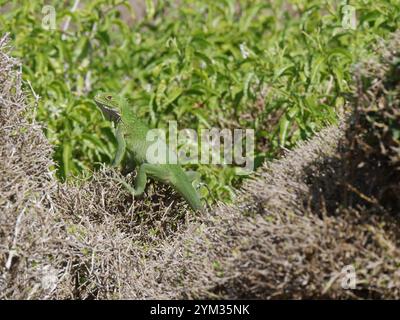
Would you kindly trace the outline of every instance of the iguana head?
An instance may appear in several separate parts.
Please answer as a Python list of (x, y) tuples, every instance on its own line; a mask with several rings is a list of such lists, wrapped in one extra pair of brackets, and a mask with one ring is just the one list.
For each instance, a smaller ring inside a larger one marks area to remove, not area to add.
[(118, 96), (112, 93), (98, 93), (94, 98), (95, 101), (98, 106), (101, 110), (104, 115), (107, 119), (115, 122), (119, 122), (121, 118), (120, 102), (119, 101)]

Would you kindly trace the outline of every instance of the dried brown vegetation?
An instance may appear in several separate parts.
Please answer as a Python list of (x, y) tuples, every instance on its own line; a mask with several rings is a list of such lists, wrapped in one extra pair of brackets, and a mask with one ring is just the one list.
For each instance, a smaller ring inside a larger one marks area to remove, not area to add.
[[(309, 141), (300, 144), (281, 159), (266, 164), (239, 192), (235, 206), (222, 205), (197, 216), (189, 212), (179, 198), (163, 187), (150, 188), (145, 199), (133, 201), (128, 192), (111, 178), (120, 175), (111, 169), (103, 169), (87, 181), (78, 181), (73, 185), (59, 184), (49, 169), (51, 165), (51, 149), (37, 123), (25, 118), (34, 111), (26, 106), (21, 88), (18, 62), (9, 57), (5, 38), (0, 43), (0, 268), (0, 298), (110, 298), (396, 298), (400, 298), (399, 171), (400, 166), (399, 125), (399, 73), (400, 32), (390, 42), (377, 49), (376, 59), (360, 62), (354, 70), (355, 97), (349, 104), (352, 114), (338, 125), (326, 128)], [(355, 268), (357, 280), (356, 289), (343, 290), (343, 268), (350, 265)]]
[(52, 193), (56, 187), (56, 182), (49, 169), (51, 162), (51, 148), (44, 136), (41, 129), (35, 122), (25, 119), (33, 110), (27, 108), (24, 102), (24, 95), (21, 89), (21, 76), (18, 63), (7, 54), (9, 49), (5, 37), (0, 42), (0, 214), (0, 298), (29, 298), (39, 296), (45, 298), (47, 288), (43, 289), (39, 280), (44, 276), (51, 277), (52, 271), (51, 260), (59, 254), (60, 244), (65, 236), (61, 231), (62, 226), (56, 217), (51, 198)]

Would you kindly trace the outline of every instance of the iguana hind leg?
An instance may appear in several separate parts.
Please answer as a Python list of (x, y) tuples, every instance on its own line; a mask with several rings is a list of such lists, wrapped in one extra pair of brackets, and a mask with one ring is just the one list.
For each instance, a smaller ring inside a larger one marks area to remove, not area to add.
[(168, 182), (170, 175), (168, 171), (161, 167), (157, 165), (147, 164), (149, 163), (144, 163), (139, 166), (135, 180), (133, 189), (125, 180), (115, 179), (116, 181), (121, 183), (133, 196), (138, 196), (142, 195), (145, 189), (147, 182), (147, 175), (148, 175), (156, 179), (164, 182)]
[(135, 179), (135, 187), (134, 194), (135, 196), (139, 196), (144, 192), (147, 182), (146, 164), (141, 164), (137, 172), (137, 175)]
[(134, 195), (136, 196), (140, 196), (144, 192), (147, 182), (147, 177), (148, 175), (158, 180), (165, 181), (167, 180), (169, 176), (169, 172), (165, 170), (161, 167), (160, 166), (146, 163), (142, 163), (137, 171), (137, 175), (135, 179), (134, 188)]

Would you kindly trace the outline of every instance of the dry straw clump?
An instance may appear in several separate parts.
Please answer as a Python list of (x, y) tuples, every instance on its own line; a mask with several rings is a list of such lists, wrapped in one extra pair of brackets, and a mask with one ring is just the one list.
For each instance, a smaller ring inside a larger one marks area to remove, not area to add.
[(56, 270), (52, 266), (52, 259), (57, 257), (63, 235), (60, 234), (60, 226), (55, 217), (55, 213), (50, 197), (56, 187), (56, 183), (49, 169), (52, 164), (50, 159), (51, 153), (51, 147), (44, 136), (40, 127), (32, 120), (28, 122), (27, 117), (32, 118), (32, 108), (28, 108), (24, 101), (24, 95), (21, 89), (21, 72), (19, 63), (8, 55), (9, 49), (6, 38), (1, 38), (0, 43), (0, 298), (22, 298), (47, 297), (46, 292), (52, 288), (57, 278)]
[[(238, 193), (236, 204), (232, 206), (221, 205), (197, 216), (189, 212), (183, 202), (167, 188), (160, 186), (148, 190), (145, 200), (133, 199), (125, 189), (113, 179), (123, 177), (109, 168), (95, 173), (88, 181), (77, 181), (73, 184), (59, 184), (49, 170), (51, 150), (38, 125), (32, 120), (24, 120), (34, 109), (26, 107), (21, 89), (18, 63), (9, 57), (5, 39), (0, 44), (1, 135), (0, 188), (0, 298), (110, 298), (329, 298), (400, 298), (399, 203), (399, 71), (400, 32), (389, 42), (377, 49), (377, 59), (361, 62), (354, 71), (355, 97), (349, 103), (352, 107), (351, 116), (339, 125), (326, 128), (309, 141), (303, 143), (280, 159), (264, 165)], [(356, 271), (356, 289), (346, 289), (345, 268)]]

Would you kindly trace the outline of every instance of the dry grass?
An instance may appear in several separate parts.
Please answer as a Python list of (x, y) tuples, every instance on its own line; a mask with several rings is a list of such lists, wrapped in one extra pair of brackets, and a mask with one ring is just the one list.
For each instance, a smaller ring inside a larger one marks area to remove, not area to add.
[[(31, 119), (34, 109), (26, 106), (20, 82), (19, 64), (8, 55), (7, 40), (0, 41), (0, 158), (0, 298), (26, 299), (31, 298), (117, 299), (126, 298), (347, 298), (400, 298), (399, 202), (399, 141), (396, 137), (399, 121), (399, 96), (398, 59), (400, 48), (400, 32), (389, 43), (377, 49), (377, 60), (360, 62), (355, 71), (355, 98), (349, 102), (352, 111), (349, 120), (323, 130), (311, 140), (286, 153), (283, 158), (267, 164), (240, 190), (235, 206), (222, 205), (199, 215), (190, 214), (183, 202), (167, 188), (158, 185), (149, 189), (144, 199), (133, 199), (126, 190), (113, 180), (119, 173), (105, 168), (93, 174), (90, 180), (67, 185), (58, 183), (49, 169), (51, 165), (51, 148), (42, 133), (40, 126)], [(347, 290), (342, 288), (343, 268), (350, 265), (356, 269), (357, 289)]]
[(31, 298), (39, 296), (45, 298), (48, 286), (52, 286), (51, 280), (42, 284), (42, 277), (48, 277), (53, 271), (51, 261), (53, 255), (58, 255), (62, 238), (60, 227), (56, 220), (56, 215), (50, 198), (56, 187), (56, 183), (49, 169), (51, 149), (43, 134), (41, 129), (35, 122), (26, 120), (26, 115), (33, 111), (28, 109), (24, 102), (24, 95), (21, 89), (21, 76), (19, 63), (8, 55), (7, 41), (4, 37), (0, 42), (0, 184), (0, 298)]

